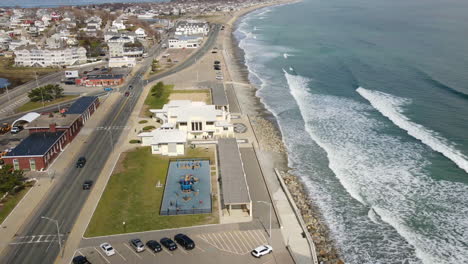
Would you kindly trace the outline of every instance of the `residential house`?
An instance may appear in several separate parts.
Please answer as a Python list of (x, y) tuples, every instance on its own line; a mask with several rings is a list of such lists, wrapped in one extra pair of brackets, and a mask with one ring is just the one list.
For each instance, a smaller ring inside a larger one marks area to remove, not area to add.
[(198, 48), (202, 42), (202, 38), (194, 36), (176, 36), (178, 37), (170, 38), (168, 41), (168, 47), (171, 48), (179, 49), (192, 48)]
[(187, 132), (176, 129), (166, 129), (160, 128), (149, 132), (143, 132), (137, 135), (141, 138), (142, 146), (151, 146), (152, 154), (158, 154), (162, 155), (171, 156), (184, 155), (187, 142)]
[(72, 47), (66, 48), (48, 49), (50, 48), (43, 49), (36, 46), (27, 45), (19, 47), (14, 50), (15, 56), (15, 65), (25, 67), (60, 67), (85, 63), (87, 60), (86, 53), (86, 49), (82, 47)]
[(147, 36), (145, 30), (141, 28), (139, 28), (135, 30), (135, 34), (137, 37), (138, 38), (145, 39)]

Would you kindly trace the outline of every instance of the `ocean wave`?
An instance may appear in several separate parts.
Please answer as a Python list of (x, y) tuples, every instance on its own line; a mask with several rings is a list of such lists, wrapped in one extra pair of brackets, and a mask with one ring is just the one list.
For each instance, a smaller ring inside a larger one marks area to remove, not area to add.
[(398, 97), (378, 91), (374, 91), (359, 87), (356, 91), (363, 97), (370, 102), (371, 105), (383, 115), (392, 121), (395, 125), (404, 130), (413, 137), (419, 140), (434, 150), (442, 154), (456, 164), (460, 168), (468, 173), (468, 157), (455, 148), (454, 144), (441, 136), (436, 132), (430, 130), (419, 124), (413, 122), (405, 116), (403, 107), (411, 102), (410, 100)]
[[(425, 169), (430, 163), (425, 157), (426, 147), (418, 143), (404, 141), (400, 138), (383, 132), (388, 125), (372, 116), (373, 107), (349, 98), (318, 94), (309, 91), (309, 87), (314, 84), (314, 80), (298, 75), (294, 75), (284, 71), (290, 91), (298, 106), (305, 124), (305, 129), (309, 135), (326, 153), (329, 162), (328, 166), (348, 193), (367, 208), (371, 208), (376, 212), (371, 217), (378, 215), (383, 222), (393, 227), (396, 232), (414, 247), (416, 256), (424, 263), (466, 263), (468, 259), (468, 251), (466, 251), (466, 235), (468, 231), (468, 223), (466, 219), (468, 199), (468, 186), (455, 182), (435, 180), (428, 176)], [(376, 255), (373, 251), (378, 250), (375, 246), (366, 249), (369, 254)], [(386, 248), (397, 254), (400, 248)], [(363, 262), (348, 256), (352, 260), (347, 262), (354, 263)], [(414, 263), (419, 262), (408, 255), (409, 262)], [(383, 259), (375, 260), (365, 263), (381, 263)]]

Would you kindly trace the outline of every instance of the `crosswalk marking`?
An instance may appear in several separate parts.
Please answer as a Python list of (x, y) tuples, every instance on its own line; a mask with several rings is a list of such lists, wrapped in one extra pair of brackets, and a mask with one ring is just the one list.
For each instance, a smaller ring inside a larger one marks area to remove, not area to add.
[[(12, 245), (29, 244), (40, 243), (44, 243), (57, 242), (58, 240), (57, 235), (31, 235), (33, 236), (28, 236), (16, 237), (14, 241), (8, 244)], [(61, 240), (63, 240), (63, 234), (60, 234)]]
[(203, 234), (197, 236), (207, 243), (216, 248), (220, 250), (234, 254), (240, 255), (244, 255), (249, 253), (252, 249), (267, 242), (262, 230), (247, 230), (243, 231), (231, 231), (211, 233)]

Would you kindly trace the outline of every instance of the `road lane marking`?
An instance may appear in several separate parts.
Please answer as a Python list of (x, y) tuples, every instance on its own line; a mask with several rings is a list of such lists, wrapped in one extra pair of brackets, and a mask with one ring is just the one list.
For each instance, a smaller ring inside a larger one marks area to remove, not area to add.
[(110, 264), (110, 262), (111, 261), (107, 260), (107, 258), (105, 258), (103, 254), (95, 247), (94, 246), (94, 250), (96, 250), (99, 255), (108, 263)]
[(124, 244), (129, 250), (135, 254), (138, 258), (142, 259), (142, 257), (138, 255), (138, 253), (134, 252), (136, 251), (131, 248), (129, 248), (131, 247), (126, 244)]
[(124, 261), (127, 261), (125, 257), (122, 257), (124, 256), (120, 254), (117, 250), (117, 249), (114, 248), (114, 250), (118, 255), (124, 259)]

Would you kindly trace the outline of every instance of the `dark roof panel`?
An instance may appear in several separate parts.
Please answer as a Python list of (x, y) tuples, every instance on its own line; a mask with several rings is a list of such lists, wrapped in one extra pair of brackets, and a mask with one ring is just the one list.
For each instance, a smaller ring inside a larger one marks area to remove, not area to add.
[(40, 132), (31, 134), (26, 138), (17, 146), (10, 152), (5, 157), (12, 156), (30, 156), (45, 155), (46, 153), (62, 135), (65, 131), (61, 131), (57, 132)]
[(69, 114), (81, 114), (87, 110), (90, 106), (92, 104), (96, 101), (98, 97), (96, 96), (83, 96), (74, 102), (69, 108), (66, 113)]

